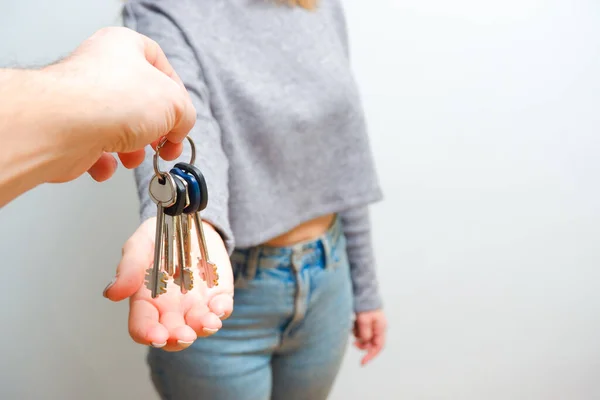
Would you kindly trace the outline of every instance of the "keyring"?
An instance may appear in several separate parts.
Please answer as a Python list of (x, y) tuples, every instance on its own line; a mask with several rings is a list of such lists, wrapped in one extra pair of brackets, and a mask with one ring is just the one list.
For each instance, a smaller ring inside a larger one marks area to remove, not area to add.
[[(165, 136), (159, 142), (156, 148), (156, 151), (153, 158), (153, 165), (156, 176), (164, 179), (166, 172), (160, 171), (158, 163), (159, 163), (159, 159), (158, 159), (161, 148), (163, 147), (168, 140)], [(191, 148), (191, 158), (189, 164), (194, 164), (196, 156), (196, 150), (194, 141), (187, 135), (186, 138), (190, 144)]]

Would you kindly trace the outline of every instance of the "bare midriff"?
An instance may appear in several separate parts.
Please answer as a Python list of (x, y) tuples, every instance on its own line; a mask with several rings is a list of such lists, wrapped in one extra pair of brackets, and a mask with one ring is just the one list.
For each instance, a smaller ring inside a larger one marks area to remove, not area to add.
[(278, 247), (290, 246), (302, 242), (314, 239), (324, 234), (331, 226), (335, 218), (335, 214), (329, 214), (305, 222), (297, 226), (291, 230), (283, 234), (276, 237), (265, 243), (267, 246)]

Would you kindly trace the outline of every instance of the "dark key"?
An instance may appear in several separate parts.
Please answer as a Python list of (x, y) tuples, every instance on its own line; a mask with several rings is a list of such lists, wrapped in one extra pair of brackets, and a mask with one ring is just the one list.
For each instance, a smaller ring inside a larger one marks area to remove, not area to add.
[(177, 195), (175, 203), (171, 206), (164, 209), (164, 213), (169, 216), (174, 216), (181, 215), (186, 207), (186, 188), (184, 183), (177, 179), (174, 179), (176, 186)]
[(164, 209), (165, 218), (164, 216), (165, 232), (164, 241), (166, 265), (165, 269), (168, 275), (172, 276), (175, 271), (175, 264), (174, 241), (176, 238), (176, 232), (175, 221), (176, 217), (182, 214), (184, 209), (187, 205), (186, 185), (183, 180), (179, 179), (175, 176), (170, 174), (176, 185), (176, 199), (173, 205)]
[(188, 174), (192, 175), (195, 179), (197, 181), (200, 192), (201, 199), (199, 208), (195, 211), (198, 212), (203, 211), (207, 207), (208, 201), (208, 191), (206, 182), (204, 177), (202, 173), (198, 168), (191, 164), (181, 162), (176, 164), (175, 167)]
[(208, 192), (206, 182), (203, 175), (199, 169), (193, 165), (185, 163), (179, 163), (174, 166), (193, 176), (199, 184), (201, 196), (202, 197), (200, 207), (195, 213), (192, 213), (193, 220), (196, 230), (197, 237), (200, 248), (201, 257), (198, 261), (202, 267), (202, 276), (209, 288), (217, 286), (219, 277), (216, 265), (210, 261), (202, 222), (200, 212), (206, 208), (208, 201)]
[(187, 182), (187, 191), (189, 198), (189, 205), (183, 211), (184, 214), (190, 214), (198, 211), (200, 207), (202, 198), (201, 197), (201, 191), (198, 182), (194, 176), (194, 175), (185, 172), (177, 167), (175, 167), (170, 170), (171, 174), (179, 177), (183, 179)]

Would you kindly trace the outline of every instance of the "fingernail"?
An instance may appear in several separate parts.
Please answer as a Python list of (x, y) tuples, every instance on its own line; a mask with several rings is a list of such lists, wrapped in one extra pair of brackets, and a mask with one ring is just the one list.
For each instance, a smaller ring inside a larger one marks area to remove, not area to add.
[(186, 348), (192, 345), (193, 343), (193, 341), (191, 342), (186, 341), (178, 340), (178, 345), (184, 348)]
[(165, 346), (166, 346), (167, 342), (165, 342), (161, 344), (155, 343), (151, 343), (152, 347), (157, 348), (161, 348)]
[(205, 333), (212, 334), (216, 333), (218, 330), (219, 329), (215, 329), (203, 328), (203, 330)]
[(224, 312), (222, 313), (218, 315), (217, 315), (220, 319), (224, 317), (226, 313)]
[(106, 292), (116, 283), (117, 279), (117, 277), (114, 277), (111, 281), (105, 288), (103, 292), (103, 295), (106, 299)]

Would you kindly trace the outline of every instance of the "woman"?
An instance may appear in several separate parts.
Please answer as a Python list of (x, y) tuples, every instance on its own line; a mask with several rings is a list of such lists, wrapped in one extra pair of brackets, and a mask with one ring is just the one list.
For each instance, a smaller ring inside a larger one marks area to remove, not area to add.
[[(338, 0), (304, 1), (300, 6), (290, 7), (268, 1), (234, 0), (191, 0), (179, 1), (129, 1), (124, 8), (124, 24), (157, 41), (189, 91), (197, 111), (197, 124), (190, 134), (197, 144), (197, 163), (208, 183), (209, 205), (202, 215), (208, 229), (210, 256), (220, 267), (221, 282), (217, 288), (198, 287), (182, 296), (176, 286), (155, 300), (144, 286), (131, 297), (130, 333), (137, 342), (151, 344), (148, 359), (155, 385), (163, 399), (325, 399), (329, 393), (343, 357), (353, 322), (358, 347), (367, 351), (363, 364), (373, 358), (383, 346), (385, 323), (374, 270), (368, 206), (381, 198), (365, 127), (358, 91), (351, 73), (344, 16)], [(106, 292), (106, 296), (116, 301), (128, 295), (127, 282), (141, 282), (140, 272), (151, 264), (156, 207), (147, 196), (148, 184), (154, 173), (150, 154), (136, 172), (144, 223), (126, 245), (117, 280)], [(235, 309), (231, 298), (235, 283)]]

